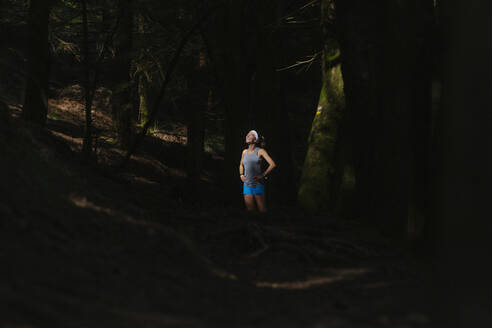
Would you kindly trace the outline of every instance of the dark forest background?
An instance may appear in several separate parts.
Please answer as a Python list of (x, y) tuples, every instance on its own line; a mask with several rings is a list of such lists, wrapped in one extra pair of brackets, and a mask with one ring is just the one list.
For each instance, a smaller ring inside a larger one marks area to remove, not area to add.
[[(52, 326), (75, 327), (184, 326), (406, 327), (486, 327), (492, 322), (488, 310), (491, 188), (490, 171), (492, 118), (489, 99), (491, 84), (489, 4), (483, 1), (405, 0), (185, 0), (0, 0), (0, 226), (2, 231), (0, 303), (5, 308), (0, 327)], [(266, 139), (266, 148), (277, 164), (267, 183), (268, 214), (245, 213), (238, 167), (246, 133), (254, 128)]]

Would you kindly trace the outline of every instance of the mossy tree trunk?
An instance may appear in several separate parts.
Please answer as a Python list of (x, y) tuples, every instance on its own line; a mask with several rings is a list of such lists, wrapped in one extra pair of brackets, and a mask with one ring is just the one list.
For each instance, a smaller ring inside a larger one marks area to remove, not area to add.
[(304, 162), (298, 195), (298, 201), (301, 206), (307, 210), (314, 212), (328, 209), (332, 194), (330, 196), (332, 179), (335, 172), (335, 150), (337, 139), (337, 133), (342, 111), (344, 106), (343, 83), (340, 64), (336, 64), (323, 73), (323, 85), (321, 91), (319, 103), (313, 122), (308, 142), (308, 148)]
[(326, 0), (321, 2), (324, 42), (322, 57), (322, 84), (318, 106), (313, 121), (308, 143), (308, 148), (303, 167), (298, 194), (298, 203), (308, 211), (315, 212), (328, 209), (330, 203), (333, 178), (335, 171), (335, 151), (340, 120), (345, 106), (343, 81), (340, 61), (338, 59), (340, 53), (338, 43), (329, 32), (327, 27), (331, 15), (333, 1)]
[(147, 76), (145, 74), (141, 74), (138, 78), (138, 83), (139, 105), (139, 119), (141, 126), (145, 125), (148, 121), (149, 116), (148, 105), (148, 90), (149, 84)]
[(136, 47), (139, 52), (139, 57), (136, 63), (137, 71), (138, 86), (139, 108), (139, 122), (142, 126), (146, 124), (148, 120), (149, 116), (149, 98), (148, 100), (149, 93), (148, 89), (149, 87), (150, 73), (147, 68), (146, 41), (145, 23), (143, 15), (140, 13), (137, 17), (137, 28), (138, 32), (137, 43), (138, 43)]
[(27, 121), (42, 125), (46, 123), (48, 108), (48, 90), (50, 61), (49, 42), (49, 17), (52, 4), (51, 0), (45, 1), (30, 1), (28, 20), (27, 62), (27, 75), (24, 102), (22, 112), (22, 118)]
[(136, 117), (132, 99), (133, 87), (133, 83), (130, 74), (132, 60), (133, 22), (133, 1), (129, 0), (119, 0), (118, 7), (119, 24), (113, 40), (113, 46), (115, 54), (111, 69), (111, 73), (112, 85), (111, 84), (112, 97), (111, 101), (112, 107), (112, 116), (114, 128), (117, 134), (118, 142), (123, 148), (129, 148), (134, 138), (135, 132), (135, 123)]

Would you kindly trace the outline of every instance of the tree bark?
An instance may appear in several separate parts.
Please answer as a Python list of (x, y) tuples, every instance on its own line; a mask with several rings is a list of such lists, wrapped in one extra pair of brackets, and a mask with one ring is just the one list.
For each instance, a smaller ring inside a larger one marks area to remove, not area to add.
[(145, 73), (139, 75), (138, 80), (139, 107), (139, 117), (140, 123), (143, 127), (148, 121), (149, 117), (148, 103), (149, 105), (148, 98), (148, 90), (149, 84), (147, 76), (146, 77)]
[(344, 105), (343, 82), (340, 65), (339, 63), (323, 72), (323, 84), (320, 96), (319, 104), (314, 118), (308, 142), (308, 148), (303, 168), (298, 195), (298, 202), (302, 207), (311, 212), (317, 212), (321, 210), (327, 210), (332, 195), (330, 195), (332, 179), (335, 172), (335, 147), (337, 139), (337, 133), (341, 115)]
[(120, 165), (121, 168), (126, 165), (142, 141), (151, 125), (156, 120), (158, 111), (159, 113), (160, 104), (164, 96), (170, 81), (179, 62), (181, 54), (189, 40), (196, 31), (201, 28), (204, 23), (210, 18), (211, 14), (215, 12), (218, 7), (214, 6), (207, 10), (182, 38), (169, 64), (163, 77), (163, 81), (159, 91), (158, 92), (155, 101), (153, 102), (148, 121), (142, 128), (141, 132), (136, 136)]
[(187, 122), (187, 154), (188, 158), (187, 165), (187, 174), (193, 199), (198, 199), (200, 191), (200, 179), (203, 163), (205, 124), (205, 111), (208, 105), (209, 88), (208, 77), (208, 63), (204, 52), (200, 51), (198, 55), (193, 57), (194, 62), (189, 65), (190, 70), (188, 78), (188, 105), (185, 109)]
[(322, 70), (322, 84), (318, 106), (313, 122), (308, 142), (308, 148), (303, 167), (298, 196), (298, 202), (302, 207), (311, 212), (315, 212), (328, 209), (331, 197), (333, 178), (335, 171), (335, 150), (340, 120), (345, 105), (341, 67), (339, 60), (339, 48), (337, 40), (329, 32), (328, 26), (333, 3), (331, 0), (324, 0), (321, 5), (323, 37)]
[(52, 1), (30, 1), (28, 20), (27, 68), (27, 77), (24, 102), (22, 112), (22, 118), (27, 121), (35, 123), (43, 126), (46, 122), (48, 107), (48, 91), (49, 75), (50, 59), (48, 35), (49, 21), (49, 17), (52, 4)]
[(250, 82), (250, 107), (248, 113), (245, 117), (250, 129), (255, 129), (265, 137), (267, 151), (277, 164), (268, 181), (266, 191), (268, 201), (278, 204), (292, 204), (296, 198), (296, 186), (291, 179), (279, 178), (293, 175), (293, 171), (289, 121), (283, 100), (283, 87), (281, 77), (283, 73), (277, 72), (277, 68), (285, 66), (282, 60), (284, 56), (282, 42), (283, 38), (283, 30), (279, 27), (281, 19), (287, 5), (285, 1), (276, 0), (268, 1), (254, 1), (254, 14), (250, 14), (249, 26), (252, 31), (251, 44), (250, 48), (254, 52), (251, 56), (254, 60)]
[(4, 102), (0, 100), (0, 129), (2, 132), (7, 130), (8, 126), (9, 128), (10, 119), (10, 115), (9, 110), (7, 106)]
[(149, 73), (146, 67), (146, 48), (145, 28), (144, 19), (142, 13), (137, 16), (138, 39), (137, 37), (138, 44), (137, 47), (140, 53), (139, 58), (137, 63), (138, 81), (139, 109), (139, 121), (142, 126), (146, 124), (148, 120), (149, 116), (149, 107), (148, 97), (149, 77)]
[(414, 235), (426, 216), (423, 196), (427, 194), (426, 183), (430, 140), (429, 136), (431, 111), (431, 78), (429, 74), (428, 59), (423, 55), (425, 50), (424, 46), (425, 34), (420, 26), (425, 26), (428, 13), (426, 6), (422, 6), (423, 2), (409, 1), (387, 2), (387, 25), (383, 61), (382, 82), (383, 96), (381, 104), (382, 137), (378, 145), (377, 176), (381, 177), (377, 208), (381, 226), (392, 236), (403, 240)]
[(119, 0), (118, 5), (119, 25), (114, 37), (113, 44), (115, 52), (115, 57), (112, 66), (111, 74), (112, 82), (112, 100), (111, 98), (113, 124), (117, 134), (118, 142), (121, 146), (127, 149), (131, 146), (135, 133), (135, 112), (132, 99), (132, 81), (130, 75), (130, 71), (132, 59), (133, 23), (133, 1), (129, 0)]
[(381, 1), (375, 5), (359, 0), (337, 1), (337, 16), (340, 31), (347, 111), (354, 151), (353, 161), (355, 172), (357, 206), (360, 210), (359, 215), (375, 223), (389, 235), (398, 240), (405, 240), (409, 234), (415, 234), (422, 225), (426, 214), (425, 196), (428, 192), (428, 177), (431, 112), (429, 62), (426, 55), (426, 35), (423, 26), (429, 27), (429, 4), (424, 1)]
[(492, 6), (490, 2), (472, 0), (467, 2), (453, 1), (442, 1), (442, 21), (445, 34), (445, 54), (442, 60), (444, 64), (442, 105), (437, 117), (437, 128), (435, 184), (434, 193), (436, 221), (436, 251), (434, 260), (437, 268), (435, 286), (439, 286), (440, 296), (438, 303), (442, 310), (443, 327), (492, 327), (492, 317), (489, 310), (492, 306), (490, 295), (492, 267), (489, 263), (492, 231), (491, 212), (492, 179), (490, 172), (492, 165), (492, 118), (490, 110), (492, 75), (489, 38), (492, 32), (489, 16)]
[(418, 79), (415, 73), (418, 66), (416, 59), (416, 28), (415, 23), (416, 13), (414, 1), (409, 0), (396, 3), (389, 1), (386, 8), (387, 29), (385, 35), (385, 45), (383, 50), (381, 114), (381, 134), (376, 143), (376, 151), (377, 157), (375, 171), (378, 178), (378, 185), (376, 205), (373, 217), (378, 217), (380, 227), (387, 233), (400, 239), (405, 237), (408, 220), (413, 220), (412, 213), (413, 205), (411, 201), (414, 192), (415, 164), (415, 155), (412, 148), (413, 130), (412, 122), (417, 109), (414, 95)]
[(93, 98), (95, 90), (95, 81), (91, 81), (91, 78), (95, 80), (95, 76), (92, 77), (90, 63), (89, 39), (87, 11), (87, 4), (86, 0), (81, 0), (82, 7), (83, 27), (83, 50), (84, 80), (83, 84), (85, 103), (85, 121), (83, 145), (83, 152), (87, 158), (91, 158), (93, 146), (92, 123), (92, 112)]
[(247, 2), (246, 0), (228, 0), (208, 27), (207, 33), (214, 36), (206, 39), (210, 40), (210, 55), (214, 57), (222, 94), (225, 114), (224, 134), (225, 140), (224, 166), (222, 180), (224, 191), (225, 200), (227, 204), (239, 206), (241, 202), (241, 198), (237, 196), (240, 191), (241, 182), (239, 178), (238, 166), (244, 144), (244, 138), (249, 127), (246, 118), (249, 112), (250, 82), (251, 73), (249, 67), (248, 48), (246, 44), (247, 36), (244, 28), (248, 22), (244, 12), (244, 7)]
[[(336, 24), (342, 62), (342, 72), (344, 80), (344, 91), (346, 99), (346, 108), (344, 116), (342, 134), (345, 142), (353, 149), (350, 158), (354, 171), (355, 179), (355, 200), (353, 207), (357, 209), (353, 215), (362, 218), (373, 219), (374, 205), (376, 198), (374, 189), (377, 184), (375, 173), (375, 145), (381, 130), (381, 123), (377, 114), (381, 98), (380, 77), (381, 64), (379, 59), (382, 52), (380, 44), (374, 41), (382, 35), (383, 28), (379, 27), (385, 19), (382, 2), (371, 3), (359, 0), (335, 0), (336, 8)], [(347, 165), (339, 162), (337, 175), (343, 174), (339, 171)]]

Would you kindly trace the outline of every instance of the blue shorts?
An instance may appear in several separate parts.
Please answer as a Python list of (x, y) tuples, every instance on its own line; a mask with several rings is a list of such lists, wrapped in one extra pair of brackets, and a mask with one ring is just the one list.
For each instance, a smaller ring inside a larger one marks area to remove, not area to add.
[(250, 187), (252, 186), (248, 186), (245, 184), (243, 184), (243, 194), (245, 195), (249, 195), (264, 194), (264, 186), (263, 184), (259, 184), (256, 186)]

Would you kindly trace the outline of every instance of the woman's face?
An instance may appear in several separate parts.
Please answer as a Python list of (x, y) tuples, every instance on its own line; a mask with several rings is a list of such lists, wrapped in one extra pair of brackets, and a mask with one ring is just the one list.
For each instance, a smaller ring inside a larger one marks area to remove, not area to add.
[(254, 134), (251, 130), (246, 136), (246, 143), (248, 144), (255, 143), (256, 141), (256, 139)]

